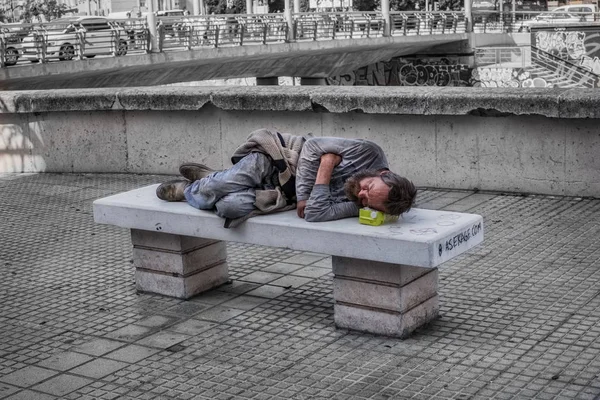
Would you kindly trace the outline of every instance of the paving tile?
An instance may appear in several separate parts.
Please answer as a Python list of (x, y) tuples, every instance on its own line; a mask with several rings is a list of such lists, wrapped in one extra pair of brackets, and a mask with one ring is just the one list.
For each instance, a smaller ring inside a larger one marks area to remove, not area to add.
[(309, 267), (304, 267), (293, 272), (292, 271), (292, 275), (303, 276), (301, 277), (318, 278), (325, 275), (326, 275), (331, 272), (331, 269), (313, 266), (307, 266)]
[(182, 316), (186, 316), (188, 317), (197, 313), (210, 307), (210, 305), (197, 302), (193, 301), (185, 301), (181, 303), (173, 306), (167, 309), (167, 311), (176, 315)]
[(57, 400), (58, 397), (51, 395), (43, 393), (33, 391), (29, 390), (25, 390), (20, 392), (6, 398), (3, 400)]
[(131, 363), (135, 363), (153, 355), (161, 350), (148, 347), (133, 344), (119, 349), (108, 354), (105, 357), (116, 360)]
[(280, 286), (264, 285), (260, 287), (247, 293), (247, 295), (252, 296), (262, 297), (269, 298), (275, 298), (285, 293), (288, 290), (285, 288)]
[(224, 307), (230, 307), (235, 309), (246, 310), (250, 310), (268, 301), (267, 298), (251, 296), (243, 295), (238, 297), (221, 304)]
[(305, 265), (309, 265), (316, 262), (320, 261), (327, 257), (327, 255), (323, 255), (308, 253), (301, 254), (295, 255), (285, 260), (286, 263), (298, 264)]
[(204, 304), (212, 305), (216, 305), (227, 301), (238, 296), (238, 294), (233, 293), (229, 293), (218, 290), (213, 290), (198, 295), (194, 297), (191, 301), (198, 302)]
[(267, 272), (283, 274), (287, 274), (302, 268), (300, 265), (280, 262), (273, 265), (263, 269), (264, 272)]
[(51, 377), (57, 374), (58, 372), (36, 366), (28, 366), (3, 376), (0, 376), (0, 381), (12, 385), (22, 387), (28, 387)]
[(68, 374), (61, 374), (50, 379), (31, 388), (34, 390), (56, 396), (64, 396), (84, 386), (91, 384), (93, 380)]
[(242, 294), (254, 289), (260, 286), (260, 284), (236, 280), (232, 280), (231, 283), (220, 286), (217, 290), (225, 292), (233, 293), (238, 294)]
[(73, 351), (86, 354), (93, 356), (100, 356), (105, 354), (116, 349), (125, 345), (125, 343), (113, 340), (105, 339), (99, 338), (101, 339), (94, 339), (86, 343), (83, 343), (72, 348)]
[(269, 284), (275, 286), (281, 286), (288, 289), (293, 288), (299, 287), (303, 285), (312, 281), (314, 279), (304, 277), (288, 275), (288, 276), (283, 277), (274, 281)]
[(18, 387), (3, 383), (0, 383), (0, 398), (4, 398), (4, 397), (16, 392), (20, 390), (20, 388)]
[(164, 349), (168, 348), (185, 340), (189, 338), (189, 336), (184, 334), (173, 332), (165, 331), (161, 331), (140, 340), (136, 344), (144, 346), (154, 347)]
[(91, 378), (99, 379), (104, 377), (128, 366), (129, 364), (113, 360), (101, 358), (98, 358), (71, 370), (70, 373), (81, 375)]
[(216, 326), (216, 323), (195, 319), (188, 319), (188, 320), (172, 326), (168, 328), (168, 330), (192, 336), (197, 335)]
[(215, 307), (199, 313), (195, 315), (195, 318), (217, 322), (223, 322), (243, 313), (244, 313), (244, 310), (238, 309), (231, 307), (219, 306), (215, 306)]
[(139, 339), (149, 334), (153, 331), (151, 328), (132, 324), (111, 332), (107, 333), (105, 336), (109, 338), (127, 341), (134, 341)]
[(282, 274), (271, 273), (262, 271), (256, 271), (252, 273), (244, 276), (240, 278), (240, 280), (255, 283), (262, 284), (270, 282), (282, 277)]
[(55, 354), (41, 362), (36, 365), (47, 368), (54, 369), (61, 371), (65, 371), (82, 364), (92, 360), (92, 357), (87, 355), (74, 352), (65, 352), (61, 353)]
[(166, 326), (171, 324), (176, 321), (176, 318), (169, 317), (160, 315), (154, 315), (140, 320), (136, 322), (136, 325), (144, 326), (145, 327), (158, 328)]

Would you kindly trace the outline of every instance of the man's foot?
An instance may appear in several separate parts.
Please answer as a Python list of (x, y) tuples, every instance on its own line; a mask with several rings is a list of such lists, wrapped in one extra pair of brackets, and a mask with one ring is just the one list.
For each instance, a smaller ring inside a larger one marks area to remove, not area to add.
[(181, 201), (185, 200), (184, 189), (191, 183), (187, 180), (173, 180), (164, 183), (158, 186), (156, 190), (156, 194), (159, 199), (172, 202)]
[(214, 170), (202, 164), (192, 163), (184, 163), (179, 167), (179, 171), (182, 176), (192, 182), (199, 180), (207, 176), (214, 171)]

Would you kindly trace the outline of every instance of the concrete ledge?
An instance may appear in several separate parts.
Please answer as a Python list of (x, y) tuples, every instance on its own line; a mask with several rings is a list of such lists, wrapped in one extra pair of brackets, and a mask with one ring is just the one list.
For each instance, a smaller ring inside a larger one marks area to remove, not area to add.
[(191, 161), (203, 163), (217, 169), (229, 167), (231, 154), (253, 129), (267, 128), (304, 135), (366, 138), (384, 146), (392, 170), (410, 178), (419, 186), (455, 189), (472, 189), (557, 195), (600, 197), (598, 120), (600, 112), (600, 92), (596, 89), (521, 89), (390, 87), (177, 87), (36, 91), (0, 91), (0, 172), (99, 172), (176, 174), (180, 163)]
[(198, 110), (209, 104), (228, 111), (312, 111), (338, 113), (358, 112), (372, 114), (435, 115), (466, 115), (481, 116), (536, 115), (554, 118), (600, 118), (600, 95), (596, 89), (493, 89), (485, 88), (379, 87), (375, 89), (368, 87), (274, 87), (165, 87), (112, 89), (70, 89), (46, 91), (10, 91), (0, 92), (0, 113), (11, 113), (121, 110), (132, 111), (154, 110), (159, 111), (188, 110)]

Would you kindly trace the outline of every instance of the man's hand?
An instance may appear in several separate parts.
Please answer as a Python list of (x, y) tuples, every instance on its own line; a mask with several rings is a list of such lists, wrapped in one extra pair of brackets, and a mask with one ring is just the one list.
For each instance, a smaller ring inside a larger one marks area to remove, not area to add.
[(304, 218), (305, 217), (304, 212), (304, 210), (306, 207), (307, 200), (303, 200), (297, 202), (297, 214), (300, 218)]

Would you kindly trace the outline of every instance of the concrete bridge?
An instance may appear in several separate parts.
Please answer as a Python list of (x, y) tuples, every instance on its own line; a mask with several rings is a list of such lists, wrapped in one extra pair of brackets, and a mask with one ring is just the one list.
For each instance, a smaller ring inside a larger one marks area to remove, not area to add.
[[(125, 26), (113, 25), (113, 32), (104, 39), (105, 56), (93, 57), (87, 54), (90, 39), (85, 37), (85, 33), (72, 38), (80, 43), (65, 45), (52, 56), (47, 50), (53, 43), (63, 39), (64, 33), (38, 32), (35, 44), (23, 44), (22, 54), (31, 54), (42, 63), (30, 64), (22, 59), (16, 66), (0, 69), (1, 88), (5, 90), (142, 86), (223, 78), (288, 76), (322, 78), (339, 75), (369, 64), (399, 56), (424, 52), (442, 46), (455, 52), (469, 52), (469, 37), (464, 16), (460, 13), (437, 12), (433, 13), (395, 13), (391, 19), (392, 23), (389, 27), (378, 13), (358, 13), (303, 15), (296, 16), (291, 29), (281, 16), (258, 17), (254, 15), (236, 16), (234, 22), (227, 24), (225, 17), (197, 16), (183, 20), (172, 20), (160, 25), (155, 51), (151, 51), (149, 30), (143, 27), (131, 34), (130, 42)], [(128, 41), (129, 50), (126, 55), (119, 52), (114, 43)]]

